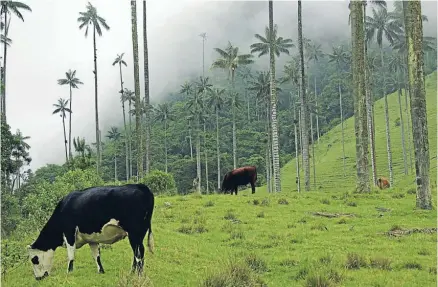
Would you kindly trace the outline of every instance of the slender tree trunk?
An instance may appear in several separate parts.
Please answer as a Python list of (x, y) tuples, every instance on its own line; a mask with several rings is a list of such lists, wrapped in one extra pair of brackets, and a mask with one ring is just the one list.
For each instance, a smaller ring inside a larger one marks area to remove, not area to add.
[(307, 101), (304, 68), (304, 54), (303, 47), (302, 24), (302, 7), (301, 0), (298, 0), (298, 28), (299, 42), (300, 64), (300, 81), (301, 91), (300, 95), (301, 109), (302, 148), (304, 173), (305, 189), (306, 191), (310, 191), (310, 176), (309, 153), (309, 146), (308, 113), (308, 105)]
[[(342, 84), (338, 83), (339, 97), (340, 112), (341, 128), (341, 134), (342, 148), (342, 152), (343, 170), (343, 175), (345, 178), (346, 174), (345, 153), (345, 147), (344, 128), (343, 107), (342, 100), (342, 96), (341, 85)], [(339, 76), (340, 78), (340, 73)]]
[(143, 36), (144, 58), (144, 72), (145, 94), (145, 101), (146, 109), (145, 113), (146, 117), (145, 130), (145, 170), (147, 174), (150, 172), (150, 152), (151, 130), (151, 122), (149, 104), (150, 106), (149, 87), (149, 77), (148, 54), (147, 31), (147, 21), (146, 4), (146, 0), (143, 0)]
[(422, 47), (423, 45), (423, 32), (421, 12), (421, 1), (403, 1), (403, 6), (405, 21), (406, 37), (406, 41), (408, 48), (408, 67), (409, 85), (411, 93), (411, 109), (412, 125), (414, 144), (415, 158), (416, 180), (417, 189), (416, 202), (416, 207), (422, 209), (432, 209), (432, 199), (430, 187), (430, 180), (429, 176), (430, 168), (429, 145), (426, 100), (426, 95), (424, 79), (424, 68)]
[(297, 126), (297, 122), (296, 109), (294, 104), (294, 132), (295, 150), (296, 168), (296, 177), (297, 191), (300, 192), (300, 167), (299, 160), (298, 145)]
[(65, 127), (65, 117), (66, 116), (62, 115), (63, 128), (64, 134), (64, 140), (65, 150), (66, 162), (68, 162), (67, 144), (66, 130)]
[[(5, 43), (3, 46), (4, 50), (3, 61), (3, 66), (2, 81), (3, 85), (1, 103), (1, 107), (2, 119), (6, 124), (6, 79), (7, 53), (7, 46)], [(8, 34), (9, 25), (6, 10), (4, 13), (5, 26), (4, 29), (4, 35), (5, 41), (6, 41)]]
[(167, 140), (167, 119), (165, 119), (165, 131), (164, 129), (165, 135), (164, 139), (165, 141), (165, 145), (164, 143), (165, 151), (165, 172), (168, 173), (168, 157)]
[[(413, 165), (412, 155), (411, 140), (411, 135), (410, 130), (411, 132), (410, 121), (410, 117), (409, 110), (410, 110), (408, 98), (410, 98), (409, 94), (409, 87), (405, 88), (405, 111), (407, 122), (407, 137), (409, 156), (409, 170), (412, 171)], [(406, 73), (403, 70), (403, 76), (405, 80), (405, 83), (409, 84), (409, 80)]]
[(93, 36), (94, 58), (94, 68), (95, 90), (95, 112), (96, 134), (96, 147), (97, 151), (96, 166), (96, 170), (98, 175), (100, 175), (100, 167), (101, 161), (100, 163), (101, 155), (100, 157), (101, 151), (99, 132), (99, 127), (98, 106), (98, 97), (97, 70), (97, 58), (96, 37), (96, 29), (94, 25), (93, 27)]
[[(279, 161), (279, 145), (278, 134), (277, 111), (277, 96), (276, 92), (275, 69), (275, 60), (274, 49), (272, 39), (270, 42), (270, 93), (271, 106), (272, 112), (271, 111), (272, 129), (272, 141), (273, 149), (272, 147), (273, 163), (274, 187), (275, 192), (281, 192), (280, 162)], [(273, 32), (273, 1), (271, 0), (269, 2), (269, 28), (272, 36)]]
[(135, 103), (136, 125), (136, 135), (137, 157), (137, 182), (143, 174), (142, 139), (141, 117), (140, 104), (140, 89), (139, 70), (138, 47), (137, 21), (136, 1), (131, 1), (132, 38), (133, 44), (134, 68), (135, 93), (135, 97), (136, 101)]
[(301, 110), (299, 110), (299, 129), (298, 127), (299, 133), (299, 143), (301, 156), (301, 160), (302, 164), (301, 169), (303, 170), (304, 161), (303, 150), (303, 135), (302, 131)]
[(192, 131), (191, 127), (191, 123), (189, 123), (189, 137), (190, 153), (191, 159), (193, 159), (193, 150), (192, 139), (192, 135), (191, 131)]
[(407, 161), (407, 157), (405, 145), (405, 141), (404, 124), (403, 119), (402, 104), (401, 100), (402, 92), (401, 87), (399, 87), (398, 92), (399, 112), (400, 116), (401, 134), (402, 144), (403, 158), (404, 170), (404, 174), (407, 175), (408, 173)]
[(129, 173), (131, 178), (133, 175), (133, 167), (132, 148), (132, 118), (131, 113), (130, 111), (132, 110), (131, 99), (129, 99), (129, 110), (128, 114), (129, 120), (129, 163), (130, 161), (129, 166), (130, 171)]
[(394, 183), (392, 182), (394, 181), (393, 174), (392, 159), (391, 142), (390, 136), (389, 115), (388, 106), (387, 95), (385, 90), (386, 86), (384, 66), (383, 51), (382, 47), (380, 47), (380, 53), (382, 70), (383, 84), (383, 88), (382, 88), (384, 95), (384, 99), (385, 119), (386, 137), (387, 153), (388, 163), (388, 167), (390, 182), (391, 187), (392, 187)]
[(266, 114), (267, 122), (266, 120), (267, 126), (267, 153), (266, 151), (267, 159), (267, 181), (268, 193), (270, 193), (273, 191), (272, 188), (272, 177), (271, 179), (272, 173), (272, 167), (271, 169), (272, 164), (271, 151), (272, 153), (271, 138), (271, 127), (270, 129), (271, 123), (269, 114), (270, 108), (269, 102), (267, 102), (266, 105)]
[(118, 180), (117, 173), (117, 157), (115, 153), (114, 158), (114, 180), (116, 181)]
[(233, 146), (233, 169), (236, 169), (237, 167), (237, 149), (236, 130), (236, 122), (235, 115), (236, 111), (235, 107), (236, 103), (235, 95), (234, 78), (234, 72), (236, 72), (232, 69), (231, 73), (232, 77), (231, 76), (232, 84), (232, 126)]
[(205, 120), (203, 124), (204, 134), (204, 148), (205, 160), (205, 164), (206, 182), (206, 192), (208, 195), (209, 191), (209, 185), (208, 168), (208, 153), (206, 143), (207, 139), (206, 135), (207, 135), (206, 131), (206, 127)]
[(320, 141), (319, 121), (319, 119), (318, 112), (319, 114), (318, 103), (317, 91), (316, 84), (316, 76), (314, 76), (314, 82), (315, 100), (315, 105), (317, 114), (316, 115), (316, 121), (317, 137), (318, 145)]
[(197, 137), (196, 148), (197, 166), (197, 190), (200, 195), (201, 193), (201, 158), (200, 145), (201, 147), (200, 140), (200, 122), (198, 118), (197, 121)]
[(73, 158), (73, 156), (71, 150), (71, 141), (72, 127), (71, 123), (72, 111), (72, 89), (71, 85), (69, 85), (70, 93), (70, 97), (69, 108), (71, 112), (69, 114), (69, 134), (68, 147), (68, 151), (70, 162)]
[(218, 191), (220, 191), (221, 183), (221, 178), (220, 159), (220, 152), (219, 133), (219, 112), (217, 108), (216, 109), (216, 132), (217, 150), (217, 183)]
[(121, 86), (122, 102), (123, 120), (124, 124), (125, 136), (125, 157), (126, 177), (126, 181), (128, 181), (130, 176), (129, 173), (129, 151), (128, 144), (129, 136), (127, 130), (126, 122), (125, 107), (125, 102), (123, 86), (123, 80), (122, 71), (121, 62), (119, 62), (120, 82)]
[(245, 89), (245, 95), (247, 103), (247, 111), (248, 123), (250, 123), (251, 122), (250, 117), (250, 98), (246, 90), (246, 86)]
[(312, 159), (313, 175), (314, 187), (316, 191), (316, 170), (315, 161), (314, 144), (314, 139), (313, 122), (313, 115), (311, 112), (310, 117), (311, 135), (312, 154)]
[(368, 166), (368, 131), (366, 105), (366, 90), (365, 75), (363, 72), (365, 68), (364, 46), (365, 42), (364, 27), (362, 2), (356, 1), (350, 1), (351, 13), (351, 25), (353, 77), (354, 87), (353, 91), (354, 95), (354, 100), (355, 112), (354, 117), (355, 123), (356, 145), (356, 159), (357, 179), (356, 190), (359, 192), (370, 192)]

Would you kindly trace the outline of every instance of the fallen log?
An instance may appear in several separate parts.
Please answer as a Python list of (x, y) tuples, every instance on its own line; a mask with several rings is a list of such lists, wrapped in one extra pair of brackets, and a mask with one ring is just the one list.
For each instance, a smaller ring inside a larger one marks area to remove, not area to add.
[(416, 233), (421, 233), (430, 234), (435, 233), (437, 232), (437, 228), (414, 228), (412, 229), (407, 229), (409, 230), (403, 229), (391, 230), (385, 233), (386, 235), (390, 236), (397, 237), (405, 235), (408, 235)]
[(331, 218), (335, 218), (344, 216), (348, 217), (352, 217), (356, 216), (354, 214), (346, 213), (333, 213), (317, 212), (313, 212), (312, 215), (324, 217)]

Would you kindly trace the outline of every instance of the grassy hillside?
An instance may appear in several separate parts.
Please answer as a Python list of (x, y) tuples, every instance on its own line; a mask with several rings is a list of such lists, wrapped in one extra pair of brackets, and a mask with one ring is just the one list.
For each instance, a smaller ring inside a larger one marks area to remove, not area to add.
[[(315, 151), (317, 162), (318, 192), (295, 193), (295, 161), (290, 162), (282, 171), (283, 194), (267, 194), (263, 186), (253, 195), (245, 191), (236, 196), (225, 195), (157, 197), (153, 221), (155, 244), (155, 255), (146, 254), (145, 270), (148, 277), (136, 281), (128, 274), (132, 261), (132, 252), (127, 239), (102, 250), (102, 261), (106, 274), (97, 274), (95, 265), (87, 245), (76, 252), (74, 273), (66, 275), (67, 256), (65, 247), (56, 251), (55, 264), (50, 277), (40, 282), (34, 280), (29, 261), (21, 262), (1, 279), (3, 286), (199, 286), (207, 277), (210, 283), (203, 286), (259, 286), (255, 282), (262, 281), (269, 286), (436, 286), (437, 253), (436, 249), (437, 233), (418, 233), (395, 237), (384, 234), (390, 230), (436, 227), (436, 211), (415, 210), (415, 193), (412, 170), (408, 177), (403, 177), (400, 129), (393, 124), (398, 116), (397, 96), (393, 94), (389, 98), (395, 181), (395, 188), (364, 195), (350, 193), (355, 188), (355, 160), (353, 118), (346, 121), (347, 180), (342, 178), (340, 127), (336, 127), (322, 138)], [(427, 78), (428, 116), (431, 158), (436, 156), (436, 72)], [(380, 175), (387, 175), (385, 133), (383, 101), (377, 101), (376, 106), (377, 161)], [(431, 162), (434, 201), (436, 199), (436, 157)], [(318, 217), (314, 212), (345, 214), (335, 218)], [(22, 238), (23, 253), (26, 247), (34, 238)]]
[[(355, 187), (356, 171), (355, 164), (355, 148), (354, 117), (344, 121), (345, 150), (346, 162), (346, 179), (343, 179), (342, 149), (341, 138), (341, 125), (339, 125), (320, 138), (320, 143), (315, 145), (315, 160), (317, 183), (317, 189), (321, 191), (334, 190), (353, 190)], [(393, 163), (394, 181), (394, 186), (400, 186), (413, 185), (415, 177), (414, 156), (413, 144), (411, 144), (413, 164), (408, 176), (404, 176), (403, 171), (403, 156), (401, 140), (401, 126), (396, 126), (396, 119), (399, 118), (399, 111), (398, 96), (396, 92), (388, 96), (391, 142)], [(437, 147), (437, 74), (435, 72), (426, 77), (427, 108), (429, 139), (431, 163), (431, 182), (436, 189)], [(387, 161), (384, 110), (384, 100), (380, 99), (375, 104), (376, 148), (376, 156), (378, 176), (385, 176), (389, 178), (389, 171)], [(295, 177), (296, 175), (295, 158), (282, 169), (282, 189), (286, 191), (292, 190), (296, 190)], [(402, 101), (405, 136), (407, 139), (407, 123), (406, 115), (404, 111), (405, 107), (404, 95), (403, 93)], [(311, 178), (312, 188), (314, 191), (313, 178), (313, 168), (311, 165)], [(301, 171), (301, 183), (304, 184), (303, 171)], [(369, 167), (371, 181), (371, 161)], [(408, 168), (409, 166), (409, 152), (408, 154)], [(412, 132), (410, 132), (412, 143)]]

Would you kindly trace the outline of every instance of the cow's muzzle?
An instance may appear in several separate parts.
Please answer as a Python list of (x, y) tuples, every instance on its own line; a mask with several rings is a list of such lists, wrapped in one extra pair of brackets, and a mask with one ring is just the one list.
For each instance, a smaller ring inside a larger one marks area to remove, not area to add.
[(36, 280), (38, 281), (43, 279), (49, 276), (48, 272), (46, 271), (43, 276), (39, 277), (35, 277)]

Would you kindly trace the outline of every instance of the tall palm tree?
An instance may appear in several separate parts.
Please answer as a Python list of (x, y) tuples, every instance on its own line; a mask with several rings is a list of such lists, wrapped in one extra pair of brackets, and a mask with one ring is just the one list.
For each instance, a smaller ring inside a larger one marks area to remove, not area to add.
[(222, 108), (224, 105), (224, 99), (225, 89), (215, 88), (210, 92), (210, 95), (208, 105), (213, 108), (214, 111), (216, 115), (216, 138), (217, 160), (217, 190), (219, 191), (221, 187), (221, 179), (220, 158), (220, 152), (219, 131), (219, 112)]
[[(319, 44), (313, 43), (315, 44), (311, 44), (308, 50), (308, 59), (309, 61), (313, 61), (316, 66), (320, 59), (324, 57), (324, 54), (321, 49), (321, 45)], [(314, 94), (317, 112), (319, 111), (318, 108), (318, 101), (316, 83), (316, 73), (314, 76)], [(317, 113), (316, 116), (316, 122), (317, 136), (318, 144), (320, 140), (319, 121), (319, 117)]]
[[(186, 97), (189, 97), (193, 91), (193, 87), (191, 83), (187, 82), (186, 82), (182, 85), (181, 86), (180, 93), (186, 95)], [(191, 159), (193, 159), (193, 155), (192, 136), (192, 118), (189, 114), (187, 117), (189, 129), (189, 139), (190, 151)]]
[(418, 1), (403, 1), (403, 8), (405, 19), (406, 41), (408, 45), (408, 67), (409, 83), (411, 94), (411, 110), (413, 137), (414, 141), (415, 159), (417, 192), (416, 201), (416, 207), (422, 209), (432, 209), (432, 198), (431, 194), (429, 173), (430, 169), (429, 144), (428, 133), (425, 85), (423, 73), (422, 37), (423, 33), (421, 17), (421, 3)]
[(396, 75), (391, 78), (392, 89), (393, 88), (398, 91), (399, 115), (400, 119), (402, 146), (403, 157), (404, 171), (404, 175), (408, 175), (407, 156), (405, 144), (405, 139), (404, 126), (402, 106), (401, 98), (402, 94), (402, 90), (404, 83), (402, 76), (402, 71), (405, 67), (404, 66), (404, 59), (398, 54), (393, 54), (390, 59), (389, 64), (389, 70)]
[(337, 66), (338, 78), (339, 103), (340, 109), (341, 132), (342, 147), (343, 169), (343, 173), (344, 177), (346, 176), (345, 155), (345, 147), (344, 132), (343, 109), (342, 99), (341, 78), (341, 64), (346, 62), (346, 53), (343, 46), (338, 46), (340, 47), (332, 47), (333, 53), (328, 55), (329, 57), (329, 62), (335, 62)]
[(108, 132), (108, 133), (106, 137), (112, 141), (113, 142), (115, 151), (114, 152), (114, 180), (116, 181), (118, 180), (117, 171), (117, 146), (119, 141), (121, 137), (121, 133), (119, 132), (117, 127), (111, 127), (111, 128)]
[(278, 127), (277, 118), (277, 102), (275, 68), (275, 56), (279, 57), (281, 53), (289, 54), (289, 49), (294, 47), (291, 39), (284, 39), (281, 37), (277, 37), (277, 25), (273, 25), (273, 2), (268, 0), (269, 14), (269, 27), (265, 27), (265, 38), (258, 34), (254, 36), (262, 42), (252, 44), (250, 47), (251, 49), (251, 53), (259, 53), (258, 58), (269, 53), (270, 57), (270, 95), (271, 105), (270, 103), (271, 111), (271, 122), (272, 136), (273, 174), (275, 182), (275, 192), (281, 192), (281, 186), (280, 172), (279, 153)]
[[(140, 90), (139, 67), (138, 45), (137, 22), (137, 14), (136, 1), (131, 1), (131, 17), (132, 33), (133, 53), (134, 71), (135, 93), (135, 102), (140, 103)], [(140, 105), (135, 106), (136, 131), (137, 163), (137, 180), (143, 176), (143, 159), (142, 155), (143, 151), (142, 144), (142, 132), (141, 119), (142, 115), (140, 111)]]
[[(58, 84), (61, 85), (68, 85), (69, 87), (70, 96), (69, 105), (69, 110), (72, 110), (72, 89), (79, 89), (78, 85), (84, 84), (76, 77), (76, 70), (72, 71), (70, 68), (68, 72), (66, 72), (66, 77), (63, 79), (58, 79)], [(70, 159), (72, 159), (71, 144), (71, 136), (72, 130), (71, 123), (72, 125), (71, 116), (72, 112), (69, 115), (69, 141), (68, 139), (69, 144), (68, 148), (68, 152)]]
[(156, 121), (160, 121), (164, 123), (164, 134), (165, 132), (164, 139), (165, 159), (165, 172), (168, 173), (168, 160), (167, 139), (167, 134), (168, 122), (172, 120), (173, 120), (173, 113), (172, 108), (170, 104), (166, 102), (167, 103), (160, 104), (154, 109), (156, 115), (154, 120)]
[[(200, 81), (196, 83), (197, 88), (199, 93), (202, 94), (202, 99), (205, 103), (207, 100), (207, 95), (212, 91), (212, 87), (213, 85), (209, 82), (209, 78), (208, 77), (200, 76)], [(205, 163), (206, 185), (206, 191), (208, 194), (209, 190), (208, 167), (208, 157), (206, 145), (206, 127), (207, 111), (206, 109), (204, 115), (203, 119), (204, 137), (204, 147)]]
[(143, 39), (144, 63), (143, 61), (144, 66), (144, 70), (145, 96), (144, 94), (145, 105), (148, 107), (145, 112), (145, 172), (148, 173), (150, 172), (150, 147), (151, 135), (150, 120), (151, 122), (150, 115), (151, 111), (150, 107), (149, 84), (149, 76), (148, 53), (147, 30), (147, 14), (146, 0), (143, 0)]
[[(32, 12), (31, 8), (27, 5), (23, 3), (18, 1), (2, 0), (0, 3), (1, 7), (0, 14), (0, 19), (3, 14), (4, 24), (4, 34), (2, 37), (2, 42), (10, 43), (10, 39), (8, 37), (8, 32), (10, 27), (10, 23), (11, 19), (7, 17), (14, 13), (18, 18), (24, 22), (24, 18), (21, 11), (27, 11)], [(1, 97), (1, 107), (0, 111), (2, 115), (4, 120), (6, 121), (6, 78), (7, 56), (7, 47), (10, 46), (6, 44), (2, 46), (4, 50), (3, 55), (3, 71), (1, 80), (1, 84), (3, 85)]]
[(393, 177), (392, 156), (389, 121), (389, 117), (387, 97), (386, 93), (385, 70), (383, 52), (383, 36), (392, 44), (398, 33), (402, 32), (401, 28), (394, 23), (389, 16), (386, 8), (378, 8), (378, 10), (372, 8), (373, 17), (367, 16), (365, 24), (366, 25), (367, 41), (371, 42), (376, 36), (376, 41), (380, 49), (380, 52), (383, 86), (382, 90), (384, 94), (385, 115), (386, 137), (388, 160), (388, 166), (390, 181), (391, 186), (393, 186)]
[(353, 87), (355, 112), (354, 111), (356, 142), (356, 167), (357, 177), (356, 190), (359, 192), (370, 192), (368, 168), (368, 129), (366, 102), (366, 83), (365, 76), (363, 72), (365, 68), (365, 43), (363, 15), (363, 6), (361, 2), (355, 1), (350, 2), (351, 10), (351, 27), (352, 49), (352, 65), (354, 88)]
[[(127, 133), (126, 119), (125, 112), (125, 108), (124, 104), (127, 99), (124, 95), (123, 80), (122, 69), (122, 65), (127, 66), (126, 62), (123, 60), (124, 52), (119, 55), (118, 53), (112, 65), (115, 66), (117, 63), (119, 66), (120, 82), (121, 88), (120, 92), (121, 94), (121, 98), (123, 117), (124, 129), (126, 135)], [(129, 171), (129, 152), (128, 143), (129, 137), (125, 135), (125, 149), (126, 157), (125, 155), (126, 176), (126, 180), (129, 180), (130, 176)]]
[(67, 141), (65, 125), (66, 112), (71, 113), (72, 111), (68, 108), (68, 104), (69, 100), (65, 100), (61, 98), (59, 100), (58, 98), (58, 103), (53, 105), (55, 108), (55, 109), (52, 114), (58, 114), (59, 112), (61, 119), (62, 117), (62, 121), (64, 133), (64, 138), (65, 150), (66, 162), (68, 162), (67, 145)]
[(97, 155), (96, 168), (98, 175), (100, 171), (100, 165), (101, 153), (99, 121), (98, 112), (98, 85), (97, 58), (96, 33), (100, 36), (102, 36), (102, 27), (106, 30), (110, 29), (105, 19), (98, 15), (97, 10), (89, 1), (86, 7), (86, 12), (79, 12), (80, 16), (77, 20), (80, 24), (79, 29), (85, 28), (85, 37), (87, 37), (88, 33), (89, 26), (92, 25), (93, 27), (93, 41), (94, 63), (94, 67), (95, 91), (95, 113), (96, 131)]
[(300, 87), (301, 89), (300, 94), (301, 116), (301, 124), (302, 144), (303, 166), (304, 172), (305, 190), (310, 192), (310, 176), (309, 153), (309, 134), (308, 127), (308, 106), (305, 85), (304, 62), (304, 50), (302, 30), (302, 13), (301, 0), (298, 0), (298, 36), (300, 60)]
[(31, 138), (28, 136), (24, 136), (18, 128), (16, 132), (12, 137), (12, 146), (11, 155), (15, 160), (15, 165), (16, 173), (15, 178), (13, 182), (12, 189), (12, 194), (14, 194), (14, 186), (17, 181), (17, 188), (20, 188), (21, 184), (20, 185), (21, 173), (21, 169), (25, 164), (29, 165), (32, 159), (29, 155), (28, 149), (30, 149), (30, 145), (25, 141)]
[[(228, 71), (228, 77), (231, 81), (232, 90), (235, 90), (234, 86), (235, 72), (238, 67), (248, 65), (253, 63), (252, 56), (251, 54), (239, 54), (239, 48), (234, 46), (229, 42), (227, 46), (224, 50), (219, 48), (214, 49), (221, 57), (213, 62), (211, 68), (217, 68), (222, 69)], [(235, 103), (232, 106), (232, 112), (233, 118), (232, 122), (233, 128), (232, 127), (233, 135), (233, 168), (235, 169), (237, 166), (237, 142), (236, 138)], [(234, 91), (231, 95), (235, 95)], [(235, 101), (234, 97), (232, 100)]]

